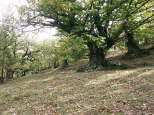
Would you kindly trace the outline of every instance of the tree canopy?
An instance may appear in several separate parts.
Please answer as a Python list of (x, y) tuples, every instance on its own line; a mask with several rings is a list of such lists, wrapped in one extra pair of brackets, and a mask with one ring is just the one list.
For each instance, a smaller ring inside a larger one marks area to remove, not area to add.
[[(133, 31), (145, 24), (152, 22), (154, 18), (153, 5), (154, 4), (153, 0), (115, 0), (117, 1), (111, 0), (33, 0), (30, 2), (34, 4), (32, 10), (31, 8), (32, 13), (27, 13), (27, 20), (28, 24), (33, 25), (40, 25), (46, 26), (57, 27), (61, 33), (65, 33), (66, 36), (74, 36), (79, 37), (85, 41), (85, 43), (89, 49), (90, 54), (89, 55), (90, 65), (97, 67), (98, 66), (106, 66), (107, 64), (105, 60), (105, 55), (108, 50), (117, 42), (124, 38), (126, 33), (128, 39), (129, 38), (134, 39), (130, 36)], [(135, 42), (130, 42), (133, 43)]]

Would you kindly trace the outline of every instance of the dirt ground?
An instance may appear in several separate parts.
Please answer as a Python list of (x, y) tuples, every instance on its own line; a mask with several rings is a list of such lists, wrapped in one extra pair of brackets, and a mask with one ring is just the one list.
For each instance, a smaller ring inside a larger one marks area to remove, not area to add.
[(109, 70), (90, 72), (76, 72), (76, 68), (83, 65), (87, 63), (87, 60), (82, 60), (78, 62), (65, 71), (56, 70), (48, 71), (44, 73), (30, 76), (23, 77), (16, 80), (10, 81), (4, 84), (0, 85), (0, 115), (153, 115), (154, 113), (154, 51), (151, 51), (151, 55), (140, 58), (133, 59), (129, 60), (121, 60), (118, 52), (113, 59), (121, 63), (126, 64), (133, 68), (122, 70)]

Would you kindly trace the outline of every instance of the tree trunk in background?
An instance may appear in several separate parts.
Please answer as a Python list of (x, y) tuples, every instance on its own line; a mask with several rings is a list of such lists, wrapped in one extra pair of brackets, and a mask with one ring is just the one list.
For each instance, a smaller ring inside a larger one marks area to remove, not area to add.
[(133, 32), (129, 31), (130, 30), (125, 30), (126, 38), (127, 42), (126, 43), (128, 49), (127, 54), (136, 54), (140, 53), (141, 49), (140, 49), (138, 44), (137, 41), (136, 42), (133, 36)]
[(3, 83), (4, 81), (4, 77), (2, 76), (0, 76), (0, 83)]
[(68, 59), (66, 59), (63, 61), (62, 68), (67, 68), (69, 66), (68, 61)]
[(53, 65), (54, 68), (58, 68), (59, 66), (59, 61), (56, 59), (55, 58)]
[(0, 76), (0, 83), (3, 83), (4, 81), (4, 77)]
[[(1, 69), (0, 83), (3, 83), (4, 82), (4, 62), (2, 63), (2, 68)], [(3, 57), (4, 58), (4, 57)], [(4, 60), (4, 59), (3, 60)]]
[(14, 71), (11, 69), (7, 69), (6, 74), (6, 79), (10, 80), (13, 79)]
[(90, 52), (89, 59), (90, 66), (96, 68), (100, 66), (107, 66), (107, 63), (105, 59), (105, 52), (103, 48), (99, 48), (96, 44), (97, 43), (92, 42), (88, 42), (88, 45), (87, 43)]

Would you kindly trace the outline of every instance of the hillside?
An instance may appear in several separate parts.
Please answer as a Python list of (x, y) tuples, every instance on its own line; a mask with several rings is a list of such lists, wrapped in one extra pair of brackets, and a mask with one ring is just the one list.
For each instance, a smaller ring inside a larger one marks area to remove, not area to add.
[[(128, 64), (131, 68), (123, 70), (109, 70), (90, 72), (76, 72), (76, 67), (80, 66), (87, 61), (84, 60), (80, 61), (66, 70), (61, 71), (57, 70), (48, 71), (41, 74), (34, 75), (21, 78), (17, 80), (11, 81), (0, 86), (0, 115), (111, 115), (109, 114), (121, 115), (125, 114), (132, 115), (150, 115), (154, 114), (154, 51), (152, 51), (150, 56), (143, 57), (130, 60), (120, 60), (123, 64)], [(115, 58), (116, 61), (120, 58)]]

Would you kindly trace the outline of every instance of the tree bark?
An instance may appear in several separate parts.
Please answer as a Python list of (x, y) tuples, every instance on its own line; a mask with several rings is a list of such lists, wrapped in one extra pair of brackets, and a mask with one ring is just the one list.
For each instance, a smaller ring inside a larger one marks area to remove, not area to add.
[(92, 42), (88, 42), (88, 45), (87, 43), (90, 52), (89, 59), (90, 66), (97, 68), (97, 67), (102, 66), (107, 66), (107, 63), (105, 59), (105, 50), (103, 48), (99, 48), (96, 43)]

